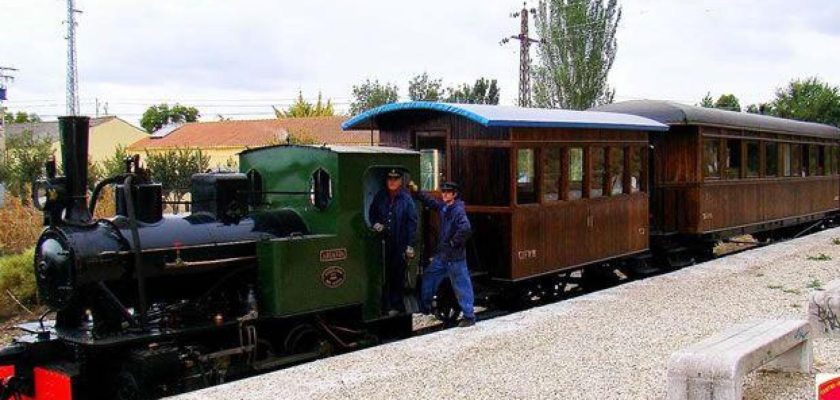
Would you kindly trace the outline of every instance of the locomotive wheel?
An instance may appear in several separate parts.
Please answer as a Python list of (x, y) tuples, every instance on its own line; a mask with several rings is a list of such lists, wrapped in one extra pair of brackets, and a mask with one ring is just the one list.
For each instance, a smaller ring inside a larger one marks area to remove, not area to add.
[(439, 287), (436, 295), (432, 302), (432, 311), (435, 317), (446, 325), (453, 325), (456, 323), (461, 312), (460, 306), (458, 304), (457, 299), (449, 281), (450, 280), (444, 280)]
[(298, 354), (312, 351), (318, 348), (320, 340), (320, 336), (315, 328), (311, 325), (307, 323), (300, 324), (291, 329), (284, 340), (284, 350), (290, 354)]
[(141, 386), (137, 377), (131, 372), (124, 370), (117, 374), (115, 381), (116, 381), (114, 398), (118, 400), (143, 400), (148, 398), (141, 389)]

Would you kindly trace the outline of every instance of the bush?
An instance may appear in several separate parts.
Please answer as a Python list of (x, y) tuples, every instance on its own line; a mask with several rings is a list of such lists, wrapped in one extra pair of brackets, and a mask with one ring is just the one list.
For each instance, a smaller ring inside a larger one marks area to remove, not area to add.
[(27, 307), (31, 309), (36, 302), (36, 284), (33, 264), (34, 256), (34, 248), (30, 248), (22, 253), (0, 257), (0, 317), (6, 317), (27, 313), (7, 294), (10, 292), (22, 303)]
[(20, 253), (29, 248), (34, 246), (43, 226), (43, 214), (33, 207), (22, 204), (20, 199), (13, 196), (7, 195), (4, 203), (0, 210), (0, 255), (15, 254)]

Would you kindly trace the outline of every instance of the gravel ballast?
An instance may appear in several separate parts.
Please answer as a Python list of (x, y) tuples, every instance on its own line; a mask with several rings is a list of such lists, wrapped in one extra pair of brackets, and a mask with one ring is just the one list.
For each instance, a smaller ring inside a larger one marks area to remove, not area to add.
[[(672, 273), (630, 283), (580, 297), (484, 321), (471, 328), (452, 329), (331, 358), (183, 395), (180, 399), (249, 399), (254, 398), (317, 399), (470, 398), (660, 399), (664, 397), (666, 366), (671, 353), (738, 322), (758, 318), (805, 318), (805, 303), (809, 291), (840, 277), (840, 245), (833, 245), (832, 239), (840, 236), (840, 229), (832, 229), (795, 240), (739, 253)], [(745, 399), (814, 399), (814, 375), (761, 372), (750, 373), (745, 388)], [(816, 339), (814, 343), (815, 372), (840, 372), (840, 340)], [(808, 260), (824, 253), (831, 260)]]

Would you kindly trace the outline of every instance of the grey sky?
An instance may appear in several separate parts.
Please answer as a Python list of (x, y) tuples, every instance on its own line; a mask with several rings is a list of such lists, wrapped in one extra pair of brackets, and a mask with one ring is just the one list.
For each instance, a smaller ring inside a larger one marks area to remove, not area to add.
[[(403, 98), (410, 77), (424, 71), (444, 79), (446, 85), (472, 81), (483, 75), (500, 80), (503, 104), (515, 103), (518, 77), (518, 47), (513, 43), (500, 47), (499, 39), (518, 31), (518, 22), (508, 16), (523, 4), (517, 0), (435, 0), (413, 1), (361, 0), (349, 1), (327, 0), (294, 1), (242, 0), (237, 2), (209, 0), (75, 0), (84, 12), (79, 18), (78, 49), (82, 111), (93, 115), (95, 98), (109, 102), (109, 111), (135, 123), (148, 104), (178, 101), (198, 106), (207, 121), (219, 114), (235, 118), (271, 117), (270, 104), (287, 105), (300, 89), (308, 99), (321, 92), (345, 110), (352, 85), (371, 77), (399, 84)], [(715, 95), (729, 91), (741, 98), (743, 105), (771, 99), (775, 89), (795, 77), (817, 76), (840, 85), (840, 0), (714, 0), (692, 1), (658, 0), (620, 0), (624, 14), (618, 33), (619, 51), (610, 79), (619, 99), (653, 98), (695, 103), (709, 90)], [(17, 80), (10, 86), (8, 107), (12, 110), (24, 109), (52, 118), (64, 111), (65, 42), (64, 38), (64, 0), (3, 0), (0, 28), (0, 65), (18, 67)]]

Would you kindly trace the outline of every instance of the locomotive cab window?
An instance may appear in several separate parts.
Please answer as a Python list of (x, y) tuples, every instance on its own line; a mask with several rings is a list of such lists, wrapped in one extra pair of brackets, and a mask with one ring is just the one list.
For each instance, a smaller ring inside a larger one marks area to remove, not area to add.
[(530, 148), (518, 149), (517, 154), (517, 176), (516, 174), (517, 200), (517, 204), (527, 204), (537, 202), (536, 191), (535, 150)]
[(252, 208), (256, 208), (264, 203), (263, 184), (261, 175), (258, 171), (251, 169), (246, 174), (249, 186), (248, 203)]
[(330, 174), (326, 171), (320, 168), (313, 173), (310, 182), (310, 202), (316, 209), (323, 210), (328, 207), (333, 195)]

